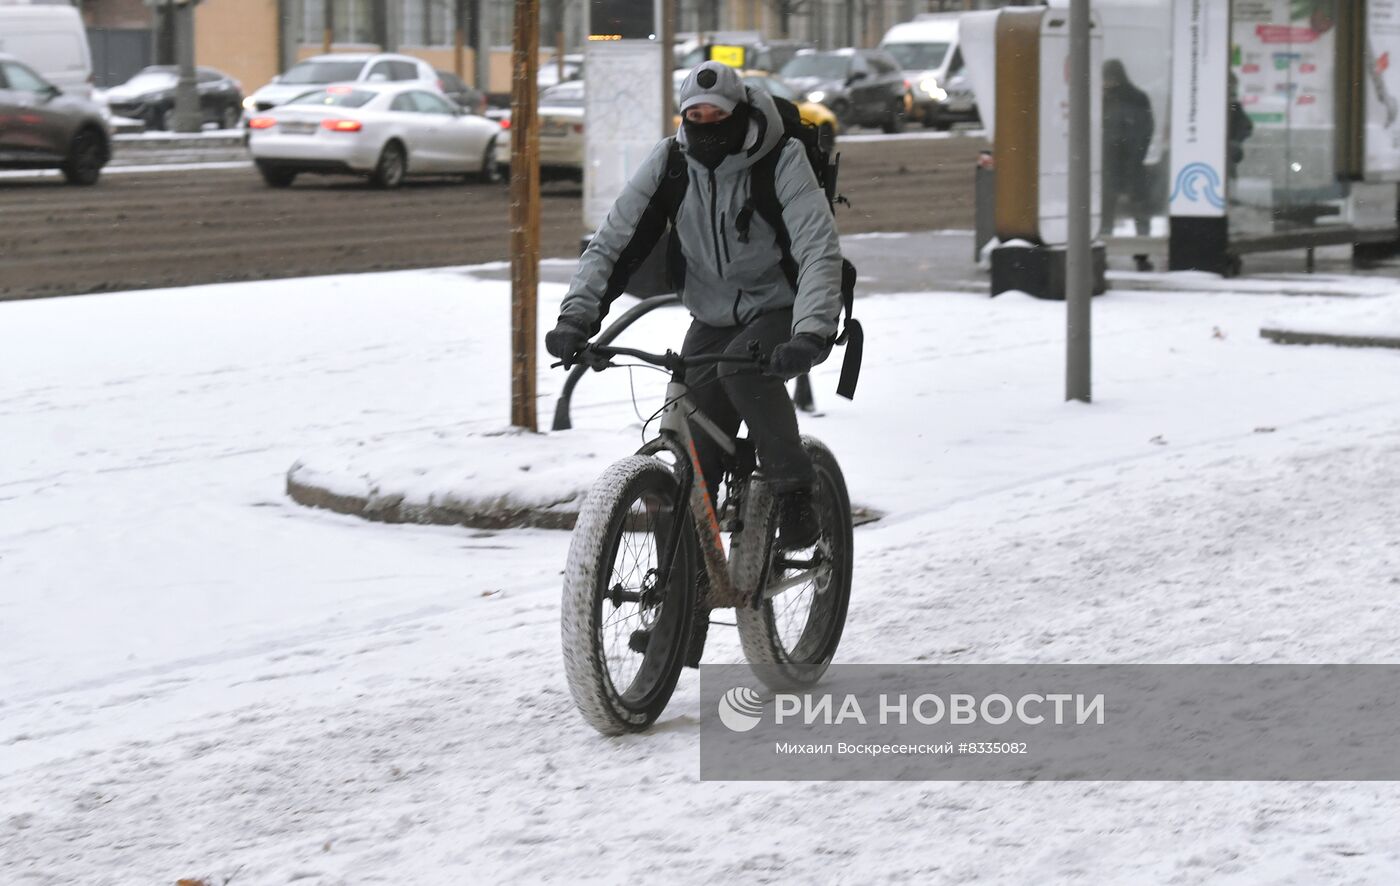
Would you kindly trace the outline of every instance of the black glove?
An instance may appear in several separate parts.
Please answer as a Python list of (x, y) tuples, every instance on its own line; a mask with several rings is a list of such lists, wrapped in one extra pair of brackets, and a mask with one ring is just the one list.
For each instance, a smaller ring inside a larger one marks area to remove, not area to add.
[(767, 374), (787, 379), (809, 372), (814, 364), (823, 360), (830, 348), (825, 339), (810, 333), (799, 333), (789, 341), (776, 347), (770, 356), (767, 368)]
[(584, 330), (572, 322), (561, 318), (554, 329), (545, 335), (545, 346), (548, 353), (568, 363), (572, 363), (581, 349), (588, 342), (588, 336)]

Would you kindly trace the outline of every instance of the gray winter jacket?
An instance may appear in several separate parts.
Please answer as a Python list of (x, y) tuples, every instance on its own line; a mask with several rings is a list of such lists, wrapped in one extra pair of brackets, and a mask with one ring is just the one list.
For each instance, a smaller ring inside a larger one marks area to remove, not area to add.
[[(790, 250), (798, 268), (796, 293), (781, 267), (782, 251), (775, 231), (753, 210), (749, 198), (750, 167), (779, 145), (784, 126), (768, 93), (749, 87), (746, 95), (754, 111), (743, 150), (726, 158), (712, 172), (686, 154), (689, 182), (675, 221), (686, 268), (680, 297), (693, 316), (707, 325), (725, 327), (745, 324), (762, 314), (790, 306), (794, 309), (792, 333), (811, 333), (830, 340), (836, 333), (841, 304), (841, 255), (833, 214), (798, 141), (788, 139), (776, 166), (775, 187), (790, 240)], [(646, 253), (668, 224), (655, 198), (666, 168), (669, 140), (661, 141), (622, 191), (583, 255), (561, 310), (561, 317), (594, 335), (607, 309), (626, 283), (616, 266), (624, 250)], [(734, 224), (749, 203), (747, 243), (741, 242)], [(677, 137), (684, 147), (684, 129)]]

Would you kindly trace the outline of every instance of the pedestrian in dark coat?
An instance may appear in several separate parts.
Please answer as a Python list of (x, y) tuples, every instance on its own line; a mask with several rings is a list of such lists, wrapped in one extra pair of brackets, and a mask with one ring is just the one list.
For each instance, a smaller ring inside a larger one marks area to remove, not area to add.
[[(1112, 234), (1120, 200), (1127, 199), (1138, 237), (1150, 235), (1150, 185), (1144, 162), (1154, 131), (1154, 119), (1150, 102), (1146, 94), (1131, 82), (1122, 61), (1110, 58), (1103, 66), (1102, 231), (1106, 237)], [(1145, 255), (1134, 256), (1140, 270), (1151, 269)]]

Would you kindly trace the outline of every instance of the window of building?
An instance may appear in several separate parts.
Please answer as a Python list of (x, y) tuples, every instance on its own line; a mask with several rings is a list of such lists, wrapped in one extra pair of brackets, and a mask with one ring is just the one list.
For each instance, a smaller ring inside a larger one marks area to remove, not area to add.
[(303, 0), (303, 41), (313, 44), (319, 42), (325, 26), (326, 2), (332, 3), (333, 21), (333, 42), (344, 44), (374, 44), (373, 10), (371, 0)]
[(401, 12), (401, 44), (430, 47), (453, 45), (455, 37), (454, 0), (403, 0)]

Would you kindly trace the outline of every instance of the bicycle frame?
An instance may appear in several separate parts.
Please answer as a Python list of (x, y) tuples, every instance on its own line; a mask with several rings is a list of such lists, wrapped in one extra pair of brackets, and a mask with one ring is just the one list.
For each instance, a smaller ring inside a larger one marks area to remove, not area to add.
[[(712, 608), (748, 606), (754, 603), (765, 564), (767, 539), (772, 510), (771, 497), (761, 476), (750, 476), (747, 481), (740, 527), (733, 535), (731, 550), (726, 555), (722, 529), (719, 522), (716, 496), (708, 488), (702, 473), (691, 425), (698, 427), (730, 456), (737, 454), (737, 442), (722, 430), (689, 399), (688, 386), (674, 379), (668, 386), (660, 426), (661, 436), (673, 449), (678, 459), (683, 459), (687, 470), (681, 472), (682, 492), (687, 498), (710, 587), (710, 593), (705, 602)], [(668, 571), (679, 540), (678, 533), (668, 541)]]

